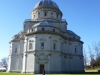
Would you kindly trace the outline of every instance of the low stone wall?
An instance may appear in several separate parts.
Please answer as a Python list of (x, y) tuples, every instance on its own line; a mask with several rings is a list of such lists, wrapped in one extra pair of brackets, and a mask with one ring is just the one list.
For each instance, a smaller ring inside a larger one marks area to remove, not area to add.
[(98, 72), (98, 70), (85, 70), (85, 72)]

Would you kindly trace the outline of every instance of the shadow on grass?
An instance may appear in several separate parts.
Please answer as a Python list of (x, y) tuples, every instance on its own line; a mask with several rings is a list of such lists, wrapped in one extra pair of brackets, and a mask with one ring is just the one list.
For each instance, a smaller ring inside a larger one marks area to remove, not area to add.
[(85, 72), (83, 73), (67, 73), (70, 74), (100, 74), (100, 72)]

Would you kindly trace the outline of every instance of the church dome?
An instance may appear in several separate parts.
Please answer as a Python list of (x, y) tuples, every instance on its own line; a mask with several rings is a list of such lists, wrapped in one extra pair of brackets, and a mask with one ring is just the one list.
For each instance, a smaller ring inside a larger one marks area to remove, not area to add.
[(45, 21), (41, 21), (41, 22), (35, 24), (31, 27), (43, 26), (46, 26), (55, 27), (52, 23)]
[(59, 9), (58, 5), (53, 1), (51, 0), (42, 0), (36, 4), (34, 8), (34, 9), (39, 7), (42, 6), (49, 6)]

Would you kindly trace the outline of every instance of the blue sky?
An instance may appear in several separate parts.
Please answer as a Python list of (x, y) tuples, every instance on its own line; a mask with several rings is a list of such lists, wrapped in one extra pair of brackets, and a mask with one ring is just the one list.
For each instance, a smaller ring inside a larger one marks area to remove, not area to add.
[[(64, 20), (65, 18), (68, 23), (68, 29), (73, 31), (80, 36), (81, 36), (81, 39), (84, 43), (84, 48), (86, 48), (86, 51), (89, 44), (91, 47), (92, 42), (96, 41), (94, 42), (100, 41), (100, 0), (52, 0), (56, 2), (60, 9), (63, 13), (63, 18)], [(14, 35), (18, 33), (22, 30), (23, 30), (23, 23), (25, 20), (26, 19), (31, 19), (31, 18), (30, 14), (32, 10), (33, 10), (35, 5), (39, 0), (0, 0), (0, 59), (4, 58), (2, 57), (7, 57), (9, 53), (9, 43), (13, 36)]]

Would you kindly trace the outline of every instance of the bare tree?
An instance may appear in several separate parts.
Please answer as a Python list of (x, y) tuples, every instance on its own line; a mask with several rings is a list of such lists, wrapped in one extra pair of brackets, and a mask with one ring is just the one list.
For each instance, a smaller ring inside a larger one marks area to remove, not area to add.
[(100, 40), (97, 44), (97, 42), (93, 42), (92, 45), (92, 47), (88, 46), (90, 58), (90, 65), (94, 68), (95, 67), (99, 67), (100, 65)]
[(8, 65), (8, 58), (6, 57), (2, 59), (1, 62), (1, 66), (7, 69)]
[(92, 53), (94, 49), (90, 49), (92, 48), (89, 46), (88, 46), (90, 58), (90, 64), (94, 70), (95, 65), (95, 61), (94, 56), (96, 54)]
[(98, 43), (94, 42), (93, 44), (93, 48), (96, 54), (95, 56), (96, 60), (95, 63), (96, 63), (96, 67), (99, 67), (100, 65), (100, 40)]
[(89, 53), (90, 57), (90, 61), (92, 59), (94, 59), (94, 55), (96, 54), (92, 53), (93, 52), (93, 48), (92, 50), (90, 46), (88, 46)]
[(83, 52), (84, 56), (84, 62), (85, 70), (88, 62), (87, 55), (84, 47), (84, 54)]
[(100, 43), (99, 42), (97, 43), (95, 42), (91, 45), (93, 45), (93, 48), (96, 54), (97, 55), (95, 55), (97, 59), (100, 55), (99, 56), (100, 52)]

